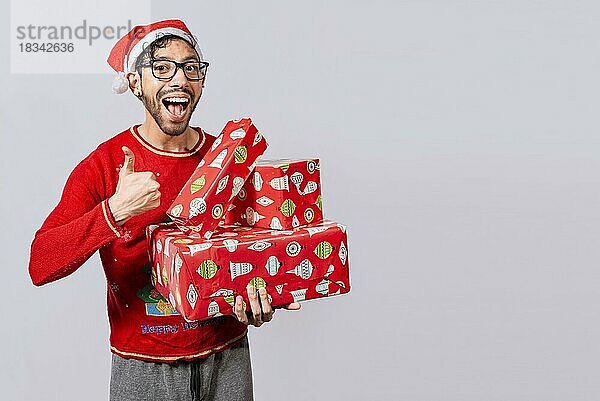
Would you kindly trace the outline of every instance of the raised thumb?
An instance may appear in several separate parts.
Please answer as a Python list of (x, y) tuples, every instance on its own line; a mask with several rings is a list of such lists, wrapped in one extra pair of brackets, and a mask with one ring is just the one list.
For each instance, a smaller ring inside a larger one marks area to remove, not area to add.
[(122, 148), (125, 158), (123, 163), (123, 167), (121, 168), (120, 173), (122, 175), (126, 175), (130, 174), (134, 172), (134, 169), (135, 157), (133, 153), (128, 147), (124, 146)]

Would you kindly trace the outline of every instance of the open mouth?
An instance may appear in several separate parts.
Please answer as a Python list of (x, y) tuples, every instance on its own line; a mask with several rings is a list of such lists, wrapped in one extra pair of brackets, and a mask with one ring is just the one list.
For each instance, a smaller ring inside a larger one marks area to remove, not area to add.
[(186, 97), (176, 96), (169, 96), (171, 97), (166, 97), (162, 99), (162, 103), (170, 114), (177, 120), (181, 119), (184, 115), (190, 103), (190, 99)]

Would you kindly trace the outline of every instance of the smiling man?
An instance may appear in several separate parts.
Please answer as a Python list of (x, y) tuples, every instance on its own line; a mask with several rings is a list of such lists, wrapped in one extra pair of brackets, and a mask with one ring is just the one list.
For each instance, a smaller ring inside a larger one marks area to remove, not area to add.
[[(29, 270), (33, 283), (38, 286), (66, 277), (75, 271), (98, 249), (107, 280), (107, 300), (112, 358), (110, 400), (248, 400), (252, 399), (252, 376), (246, 325), (259, 326), (272, 319), (273, 313), (266, 291), (247, 288), (252, 313), (246, 313), (242, 297), (238, 296), (234, 306), (235, 314), (201, 322), (186, 322), (152, 286), (145, 234), (145, 227), (165, 220), (166, 211), (215, 139), (200, 128), (190, 128), (189, 122), (201, 96), (208, 66), (195, 39), (182, 21), (167, 20), (135, 28), (117, 42), (108, 59), (109, 64), (119, 73), (112, 89), (117, 93), (132, 92), (145, 106), (145, 121), (130, 127), (102, 144), (74, 168), (68, 179), (59, 202), (38, 230), (32, 243)], [(299, 309), (300, 305), (294, 302), (287, 309)]]

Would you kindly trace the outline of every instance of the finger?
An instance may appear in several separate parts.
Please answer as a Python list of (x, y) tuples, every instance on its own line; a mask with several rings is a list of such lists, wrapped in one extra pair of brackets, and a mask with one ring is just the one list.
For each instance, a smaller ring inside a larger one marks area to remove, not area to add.
[(156, 205), (160, 204), (160, 195), (155, 192), (148, 192), (144, 197), (144, 204), (147, 205)]
[(259, 291), (259, 297), (261, 305), (262, 311), (262, 321), (267, 322), (271, 321), (273, 314), (273, 310), (270, 302), (269, 301), (267, 292), (265, 288), (260, 288)]
[(260, 323), (259, 325), (254, 319), (252, 312), (246, 311), (247, 321), (248, 319), (248, 325), (252, 325), (256, 327), (260, 327)]
[(262, 323), (262, 312), (259, 299), (258, 298), (257, 290), (253, 285), (248, 285), (247, 288), (248, 297), (250, 302), (251, 309), (254, 320), (254, 326), (259, 327)]
[(154, 199), (150, 201), (147, 206), (147, 211), (153, 210), (160, 206), (160, 199)]
[(300, 310), (301, 308), (301, 304), (297, 302), (293, 302), (293, 303), (286, 305), (285, 308), (287, 310)]
[(134, 172), (135, 157), (133, 153), (128, 147), (124, 146), (122, 148), (125, 157), (124, 161), (123, 166), (120, 171), (120, 174), (125, 175), (126, 175), (130, 174)]
[(147, 193), (151, 193), (153, 194), (159, 190), (160, 186), (161, 185), (154, 181), (150, 181), (150, 182), (151, 183), (147, 184), (146, 189)]
[(239, 321), (247, 325), (248, 323), (248, 319), (245, 312), (244, 302), (242, 297), (241, 296), (237, 296), (235, 301), (234, 308), (234, 314)]

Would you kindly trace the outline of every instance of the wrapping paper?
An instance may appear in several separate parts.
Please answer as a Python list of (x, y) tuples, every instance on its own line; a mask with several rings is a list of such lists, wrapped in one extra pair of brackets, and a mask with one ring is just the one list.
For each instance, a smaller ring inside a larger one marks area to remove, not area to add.
[(167, 213), (182, 231), (191, 235), (209, 238), (222, 219), (224, 214), (254, 168), (254, 163), (266, 151), (267, 143), (249, 118), (228, 122), (221, 133), (173, 202)]
[(250, 226), (282, 230), (287, 230), (311, 224), (319, 224), (323, 219), (319, 159), (306, 159), (300, 160), (280, 159), (278, 160), (260, 160), (251, 175), (234, 199), (230, 209), (225, 215), (225, 224), (232, 225)]
[(226, 314), (231, 314), (236, 295), (242, 295), (250, 311), (246, 288), (249, 283), (257, 288), (266, 287), (273, 307), (285, 305), (290, 303), (342, 294), (350, 291), (348, 254), (346, 226), (329, 221), (325, 221), (320, 224), (288, 231), (270, 230), (245, 227), (227, 227), (220, 229), (209, 239), (191, 238), (173, 225), (150, 226), (147, 233), (152, 270), (152, 281), (155, 287), (183, 317), (189, 320), (203, 320)]

